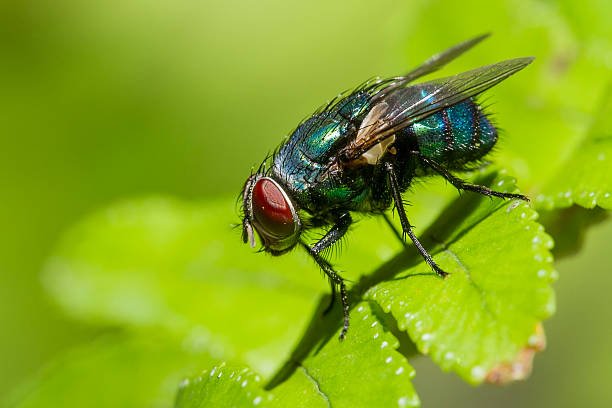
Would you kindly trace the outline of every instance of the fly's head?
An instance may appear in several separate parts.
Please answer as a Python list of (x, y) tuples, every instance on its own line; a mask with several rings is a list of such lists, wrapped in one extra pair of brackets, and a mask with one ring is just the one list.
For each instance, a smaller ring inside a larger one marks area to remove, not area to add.
[(291, 249), (297, 244), (302, 228), (302, 224), (293, 202), (282, 186), (271, 177), (258, 174), (254, 174), (246, 181), (243, 193), (243, 210), (244, 214), (242, 238), (244, 243), (250, 243), (251, 247), (255, 247), (255, 230), (261, 239), (265, 251), (275, 255), (280, 255)]

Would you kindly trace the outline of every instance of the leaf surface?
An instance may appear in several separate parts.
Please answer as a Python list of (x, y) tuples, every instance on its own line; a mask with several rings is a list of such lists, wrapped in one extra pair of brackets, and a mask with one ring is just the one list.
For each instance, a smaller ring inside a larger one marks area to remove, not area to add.
[[(255, 405), (270, 407), (362, 407), (382, 406), (415, 407), (420, 403), (410, 381), (414, 376), (414, 371), (404, 356), (395, 350), (400, 343), (382, 324), (381, 320), (367, 301), (357, 305), (351, 316), (353, 324), (351, 335), (344, 340), (339, 340), (340, 327), (331, 337), (326, 337), (302, 359), (291, 361), (288, 365), (288, 377), (267, 392), (262, 389), (261, 378), (247, 369), (217, 367), (185, 382), (178, 395), (176, 408), (192, 408), (204, 406), (219, 406), (225, 404), (237, 407), (249, 407)], [(326, 327), (338, 327), (332, 318), (318, 321)]]
[(577, 147), (557, 173), (550, 179), (536, 199), (536, 203), (546, 209), (565, 208), (575, 204), (591, 209), (597, 206), (607, 209), (612, 209), (612, 86), (610, 86), (602, 101), (598, 112), (589, 131), (584, 139)]
[[(399, 273), (374, 285), (366, 291), (366, 297), (377, 302), (383, 310), (391, 312), (397, 321), (400, 330), (406, 330), (421, 352), (428, 354), (445, 370), (453, 370), (469, 382), (476, 383), (483, 381), (494, 367), (517, 359), (521, 350), (538, 341), (537, 326), (555, 311), (554, 294), (550, 284), (556, 277), (550, 252), (553, 242), (536, 221), (537, 215), (530, 205), (518, 200), (506, 201), (467, 195), (446, 210), (449, 215), (438, 220), (425, 234), (425, 238), (439, 243), (433, 259), (451, 276), (443, 280), (437, 277), (423, 260), (413, 256), (399, 263)], [(494, 180), (492, 185), (503, 191), (514, 191), (513, 180), (505, 175)], [(473, 208), (461, 219), (454, 217), (453, 212), (466, 210), (466, 206)]]
[(46, 265), (42, 276), (46, 287), (68, 313), (87, 322), (136, 328), (155, 328), (168, 330), (182, 336), (188, 344), (208, 350), (219, 359), (235, 359), (256, 368), (259, 372), (269, 375), (287, 355), (311, 313), (315, 302), (327, 285), (320, 277), (311, 260), (300, 254), (292, 257), (280, 257), (272, 260), (262, 254), (254, 254), (240, 242), (239, 233), (231, 230), (233, 211), (228, 201), (203, 206), (171, 199), (151, 198), (120, 203), (91, 216), (68, 232)]

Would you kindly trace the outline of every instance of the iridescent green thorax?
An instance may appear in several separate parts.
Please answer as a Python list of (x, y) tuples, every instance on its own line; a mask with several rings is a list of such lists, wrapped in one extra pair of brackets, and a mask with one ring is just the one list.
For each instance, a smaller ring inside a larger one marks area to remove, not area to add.
[(365, 92), (354, 95), (335, 108), (314, 115), (298, 126), (289, 139), (279, 150), (275, 156), (272, 171), (275, 177), (289, 189), (294, 198), (302, 208), (317, 212), (321, 202), (329, 207), (349, 203), (355, 199), (362, 202), (365, 183), (362, 177), (356, 177), (347, 183), (327, 171), (329, 159), (345, 146), (349, 138), (354, 135), (354, 128), (369, 106), (370, 95)]

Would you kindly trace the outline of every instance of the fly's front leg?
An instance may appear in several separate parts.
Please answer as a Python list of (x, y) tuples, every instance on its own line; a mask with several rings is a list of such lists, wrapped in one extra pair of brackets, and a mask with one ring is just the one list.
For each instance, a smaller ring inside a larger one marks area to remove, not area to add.
[(492, 190), (487, 187), (468, 183), (450, 173), (450, 172), (436, 162), (424, 156), (419, 152), (413, 152), (413, 154), (417, 155), (422, 162), (431, 168), (436, 172), (441, 175), (455, 187), (459, 190), (473, 191), (474, 192), (491, 197), (492, 196), (503, 198), (507, 198), (520, 199), (525, 201), (529, 201), (529, 198), (521, 194), (509, 193), (505, 193)]
[(339, 216), (335, 224), (313, 247), (309, 247), (305, 242), (300, 243), (314, 259), (329, 279), (332, 287), (332, 303), (326, 310), (326, 312), (331, 309), (335, 295), (335, 287), (339, 286), (341, 299), (343, 308), (344, 320), (343, 328), (341, 332), (340, 339), (344, 338), (348, 329), (349, 323), (349, 308), (346, 287), (343, 279), (332, 267), (326, 260), (321, 257), (320, 253), (334, 244), (347, 232), (352, 220), (348, 212)]
[(385, 168), (386, 168), (395, 206), (399, 216), (405, 240), (406, 235), (409, 236), (412, 241), (425, 260), (438, 276), (444, 278), (449, 274), (443, 271), (435, 262), (430, 255), (424, 248), (413, 232), (412, 227), (407, 218), (401, 197), (399, 185), (392, 163), (385, 163)]

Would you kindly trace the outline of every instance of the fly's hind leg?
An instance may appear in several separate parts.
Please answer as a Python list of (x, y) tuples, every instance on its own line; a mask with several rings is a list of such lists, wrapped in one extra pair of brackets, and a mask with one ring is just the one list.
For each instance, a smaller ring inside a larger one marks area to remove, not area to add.
[(385, 163), (385, 168), (387, 172), (395, 206), (397, 210), (400, 220), (403, 232), (403, 237), (404, 243), (406, 235), (410, 238), (418, 250), (425, 260), (438, 276), (444, 278), (449, 274), (443, 271), (435, 262), (429, 253), (424, 248), (412, 230), (412, 227), (407, 218), (401, 197), (399, 185), (393, 165), (390, 163)]
[(468, 183), (450, 173), (447, 169), (440, 165), (436, 162), (424, 156), (419, 152), (413, 152), (413, 154), (417, 155), (421, 161), (442, 176), (456, 188), (459, 190), (471, 191), (491, 197), (492, 196), (503, 198), (520, 199), (525, 201), (529, 201), (529, 198), (522, 194), (510, 193), (505, 193), (492, 190), (487, 187)]
[(340, 339), (344, 339), (346, 335), (349, 325), (349, 307), (346, 286), (343, 279), (333, 268), (320, 254), (320, 253), (334, 244), (347, 232), (352, 220), (348, 212), (340, 215), (337, 220), (335, 225), (312, 247), (301, 241), (300, 243), (313, 258), (329, 279), (332, 286), (332, 303), (326, 309), (324, 313), (326, 313), (332, 308), (335, 297), (336, 289), (336, 285), (340, 290), (340, 296), (343, 308), (344, 321), (342, 330), (340, 335)]

